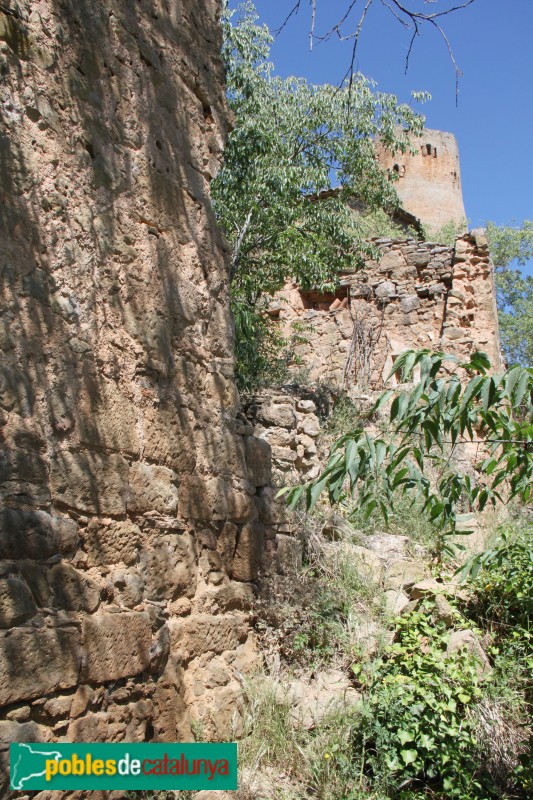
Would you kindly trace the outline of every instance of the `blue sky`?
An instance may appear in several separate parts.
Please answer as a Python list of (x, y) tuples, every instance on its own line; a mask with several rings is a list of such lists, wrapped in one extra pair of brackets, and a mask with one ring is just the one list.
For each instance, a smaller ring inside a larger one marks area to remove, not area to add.
[[(477, 0), (469, 7), (444, 18), (443, 24), (463, 74), (459, 86), (459, 100), (456, 106), (454, 69), (444, 44), (435, 31), (426, 29), (415, 44), (408, 73), (404, 74), (405, 57), (410, 36), (377, 0), (368, 15), (358, 48), (357, 69), (377, 81), (379, 90), (395, 93), (401, 101), (409, 101), (411, 90), (428, 90), (434, 99), (420, 108), (427, 117), (426, 127), (452, 131), (459, 143), (464, 201), (471, 227), (482, 226), (488, 219), (500, 224), (519, 224), (524, 218), (533, 218), (533, 0)], [(302, 0), (301, 9), (277, 38), (271, 53), (278, 74), (285, 76), (291, 74), (302, 75), (314, 83), (339, 82), (351, 59), (351, 43), (332, 40), (309, 49), (310, 1)], [(279, 26), (292, 6), (292, 0), (254, 0), (261, 20), (273, 30)], [(316, 33), (322, 33), (338, 20), (349, 0), (317, 0)], [(430, 5), (419, 0), (411, 0), (410, 6), (429, 12), (444, 5), (442, 0)], [(354, 12), (363, 10), (364, 1), (355, 3)]]

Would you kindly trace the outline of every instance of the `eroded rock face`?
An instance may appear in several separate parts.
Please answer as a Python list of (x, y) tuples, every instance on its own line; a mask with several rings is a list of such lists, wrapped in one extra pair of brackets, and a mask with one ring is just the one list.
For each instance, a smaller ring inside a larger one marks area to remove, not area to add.
[(233, 352), (225, 246), (216, 229), (208, 186), (218, 167), (226, 129), (218, 1), (113, 0), (93, 3), (78, 0), (12, 0), (0, 10), (0, 298), (0, 721), (10, 736), (32, 735), (36, 724), (50, 739), (101, 740), (188, 739), (195, 719), (213, 736), (229, 731), (241, 685), (236, 676), (255, 660), (248, 615), (264, 537), (255, 502), (270, 479), (269, 446), (236, 429), (237, 394), (233, 378)]

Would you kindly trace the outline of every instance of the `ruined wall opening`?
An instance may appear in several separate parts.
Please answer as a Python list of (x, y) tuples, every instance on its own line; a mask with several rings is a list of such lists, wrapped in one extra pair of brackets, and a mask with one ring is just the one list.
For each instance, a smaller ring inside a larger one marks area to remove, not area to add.
[(323, 292), (316, 290), (299, 290), (300, 297), (302, 302), (303, 308), (307, 310), (316, 310), (324, 312), (334, 311), (341, 308), (347, 308), (349, 301), (348, 286), (341, 286), (334, 292)]

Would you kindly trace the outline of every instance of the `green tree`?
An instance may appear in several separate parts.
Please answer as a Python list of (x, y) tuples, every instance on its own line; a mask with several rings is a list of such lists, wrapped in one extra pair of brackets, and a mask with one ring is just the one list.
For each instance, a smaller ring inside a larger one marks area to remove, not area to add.
[[(453, 555), (456, 546), (448, 543), (461, 533), (463, 521), (459, 511), (465, 503), (469, 510), (479, 509), (502, 500), (500, 489), (505, 484), (508, 499), (517, 498), (526, 503), (531, 501), (533, 480), (533, 370), (516, 366), (500, 374), (490, 375), (490, 363), (484, 353), (474, 353), (468, 363), (459, 363), (455, 356), (422, 350), (406, 352), (397, 359), (391, 376), (396, 374), (404, 381), (413, 381), (413, 388), (389, 390), (383, 393), (368, 415), (388, 407), (390, 428), (387, 437), (373, 437), (361, 426), (340, 438), (333, 446), (327, 466), (315, 480), (305, 485), (284, 490), (293, 506), (302, 498), (308, 510), (313, 507), (323, 491), (327, 491), (330, 502), (336, 504), (355, 492), (357, 505), (369, 516), (376, 511), (387, 520), (399, 494), (408, 494), (415, 501), (421, 497), (425, 509), (436, 528), (439, 554)], [(484, 455), (477, 467), (478, 479), (453, 469), (453, 452), (461, 443), (475, 440), (481, 434), (485, 440)]]
[(500, 335), (502, 345), (508, 364), (516, 363), (526, 365), (533, 365), (533, 277), (524, 275), (520, 269), (511, 267), (513, 261), (522, 266), (533, 258), (533, 221), (525, 220), (521, 227), (498, 226), (491, 222), (486, 226), (491, 248), (491, 254), (495, 265)]
[[(357, 74), (349, 87), (315, 86), (296, 76), (284, 80), (274, 75), (268, 58), (272, 38), (265, 26), (259, 26), (253, 3), (245, 2), (236, 13), (225, 10), (223, 55), (226, 68), (228, 98), (236, 122), (227, 142), (223, 168), (213, 184), (213, 200), (219, 223), (232, 248), (231, 271), (232, 296), (237, 330), (237, 357), (243, 344), (238, 333), (246, 330), (259, 347), (266, 328), (258, 319), (262, 297), (280, 289), (287, 278), (294, 277), (302, 287), (324, 287), (333, 283), (340, 268), (361, 264), (364, 258), (376, 255), (373, 247), (364, 240), (364, 228), (346, 204), (347, 197), (359, 195), (371, 209), (396, 205), (397, 197), (388, 175), (377, 165), (372, 140), (377, 134), (388, 149), (405, 151), (409, 146), (409, 133), (419, 134), (425, 120), (406, 104), (398, 104), (396, 96), (377, 92), (372, 82)], [(236, 317), (245, 313), (247, 317), (244, 323)]]

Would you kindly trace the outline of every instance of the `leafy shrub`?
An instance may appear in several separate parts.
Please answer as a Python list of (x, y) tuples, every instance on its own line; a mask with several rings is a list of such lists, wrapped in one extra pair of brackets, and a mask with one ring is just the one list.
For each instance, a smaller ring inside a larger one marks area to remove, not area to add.
[[(468, 362), (460, 363), (455, 356), (422, 350), (404, 352), (395, 362), (391, 374), (413, 383), (410, 389), (392, 389), (383, 393), (369, 414), (388, 407), (390, 430), (382, 436), (373, 437), (361, 426), (343, 435), (333, 446), (327, 466), (317, 478), (306, 485), (286, 488), (279, 495), (288, 493), (289, 505), (293, 507), (303, 499), (308, 510), (313, 508), (321, 494), (326, 491), (330, 504), (337, 504), (352, 495), (368, 517), (375, 511), (386, 519), (401, 494), (423, 501), (424, 511), (435, 525), (438, 535), (438, 555), (455, 555), (458, 545), (451, 541), (459, 534), (470, 533), (461, 529), (463, 522), (462, 509), (483, 511), (486, 506), (502, 501), (502, 488), (506, 487), (507, 495), (526, 504), (531, 501), (533, 480), (533, 369), (514, 367), (501, 374), (490, 375), (491, 364), (484, 352), (473, 353)], [(487, 456), (478, 466), (479, 480), (474, 480), (468, 473), (447, 467), (460, 444), (475, 440), (479, 430), (485, 433)], [(428, 478), (428, 466), (437, 467), (438, 479)], [(453, 450), (445, 452), (449, 442)], [(465, 382), (464, 373), (471, 377)]]
[(433, 228), (423, 225), (422, 227), (424, 241), (431, 241), (451, 247), (455, 244), (456, 239), (464, 234), (468, 228), (469, 224), (468, 220), (464, 219), (459, 222), (450, 221), (439, 228)]
[(250, 305), (246, 300), (234, 298), (232, 304), (236, 335), (235, 349), (236, 363), (236, 378), (239, 390), (246, 392), (252, 392), (264, 386), (278, 386), (291, 380), (292, 376), (289, 366), (296, 366), (300, 363), (295, 352), (295, 345), (305, 340), (303, 326), (294, 323), (292, 334), (288, 337), (283, 337), (277, 327), (269, 320), (264, 312), (264, 304)]
[[(503, 754), (505, 760), (510, 763), (519, 761), (513, 776), (503, 775), (504, 781), (512, 786), (516, 796), (530, 797), (533, 792), (533, 735), (527, 740), (527, 727), (533, 701), (533, 528), (530, 524), (522, 530), (510, 528), (504, 529), (494, 546), (469, 560), (462, 572), (471, 579), (475, 605), (470, 610), (471, 615), (482, 622), (492, 634), (494, 644), (492, 650), (495, 667), (495, 690), (491, 699), (505, 710), (505, 736), (513, 741), (507, 744), (508, 755)], [(486, 748), (496, 774), (503, 772), (499, 759), (493, 756), (494, 734), (486, 739)]]
[(529, 527), (518, 534), (512, 530), (503, 530), (496, 546), (469, 560), (463, 571), (464, 576), (470, 576), (474, 581), (473, 586), (484, 617), (498, 626), (518, 626), (526, 632), (532, 630), (533, 616), (533, 527)]
[(364, 714), (356, 730), (357, 758), (362, 761), (364, 773), (394, 796), (411, 797), (433, 796), (468, 800), (488, 797), (477, 773), (478, 759), (474, 720), (468, 712), (482, 696), (475, 663), (472, 655), (465, 652), (445, 654), (449, 635), (443, 624), (431, 622), (431, 601), (425, 601), (418, 609), (398, 619), (395, 641), (383, 658), (379, 659), (368, 679), (368, 695)]

